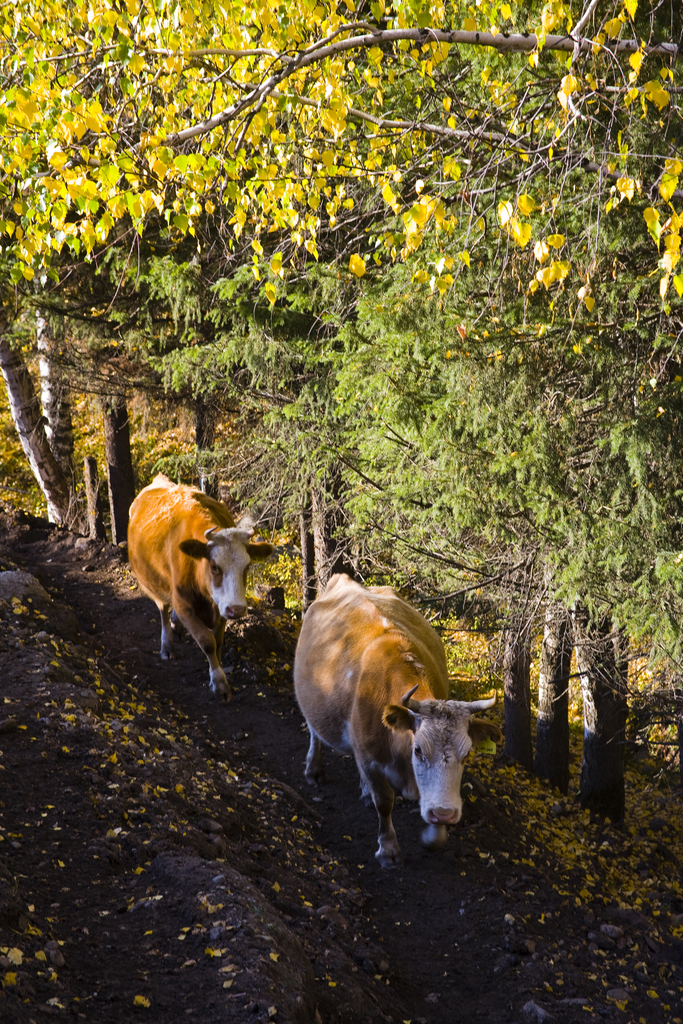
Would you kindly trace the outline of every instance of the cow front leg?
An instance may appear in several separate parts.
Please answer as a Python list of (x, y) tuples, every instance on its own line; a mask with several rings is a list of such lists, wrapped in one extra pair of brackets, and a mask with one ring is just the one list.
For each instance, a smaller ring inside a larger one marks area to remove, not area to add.
[(213, 631), (216, 645), (216, 655), (219, 665), (222, 664), (222, 648), (226, 625), (226, 620), (221, 616), (219, 616), (217, 624)]
[(379, 818), (378, 850), (375, 855), (382, 867), (386, 869), (394, 869), (402, 867), (404, 862), (391, 817), (394, 804), (394, 791), (379, 766), (371, 765), (362, 765), (357, 761), (361, 778), (361, 783), (363, 794), (370, 794)]
[(160, 654), (163, 661), (176, 658), (173, 651), (173, 641), (171, 617), (171, 609), (169, 605), (158, 605), (161, 618), (161, 645)]
[(176, 613), (183, 624), (204, 653), (209, 663), (210, 673), (210, 690), (215, 694), (224, 698), (227, 703), (231, 697), (231, 691), (217, 654), (216, 638), (213, 631), (197, 618), (190, 606), (176, 606)]
[(310, 784), (322, 785), (325, 781), (325, 776), (322, 752), (322, 746), (320, 738), (307, 722), (310, 735), (310, 741), (306, 759), (305, 770), (305, 779)]

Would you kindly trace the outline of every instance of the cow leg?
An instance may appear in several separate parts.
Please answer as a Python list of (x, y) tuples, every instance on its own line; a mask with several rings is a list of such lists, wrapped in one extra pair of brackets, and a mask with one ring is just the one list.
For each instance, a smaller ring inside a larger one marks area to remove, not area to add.
[(357, 764), (360, 772), (363, 795), (371, 794), (379, 819), (379, 834), (378, 839), (379, 845), (375, 855), (382, 867), (388, 869), (402, 867), (404, 862), (397, 839), (391, 816), (394, 804), (394, 791), (380, 767), (372, 764), (363, 766), (357, 758)]
[(218, 696), (223, 696), (226, 701), (230, 700), (231, 694), (228, 682), (217, 655), (217, 649), (216, 638), (213, 631), (206, 626), (193, 612), (191, 606), (184, 603), (176, 608), (176, 614), (206, 656), (210, 667), (210, 690)]
[(221, 616), (219, 616), (218, 622), (213, 632), (216, 644), (216, 656), (220, 665), (222, 662), (222, 647), (226, 625), (226, 620)]
[(171, 618), (171, 610), (169, 605), (162, 604), (158, 605), (161, 618), (161, 648), (160, 652), (162, 660), (167, 660), (175, 658), (173, 650), (173, 640)]
[(171, 612), (171, 625), (176, 634), (179, 641), (183, 640), (186, 634), (186, 629), (173, 609)]
[(322, 746), (320, 738), (307, 722), (310, 735), (310, 741), (309, 748), (306, 759), (305, 772), (305, 778), (308, 783), (322, 785), (325, 781), (325, 777), (322, 753)]

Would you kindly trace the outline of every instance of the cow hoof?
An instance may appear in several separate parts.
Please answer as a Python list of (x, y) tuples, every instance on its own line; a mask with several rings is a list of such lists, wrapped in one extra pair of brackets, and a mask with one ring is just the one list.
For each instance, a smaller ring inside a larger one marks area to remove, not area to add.
[(324, 768), (322, 767), (315, 769), (306, 769), (304, 775), (307, 782), (311, 785), (315, 785), (320, 786), (324, 785), (326, 781)]
[(384, 850), (380, 847), (375, 855), (382, 868), (389, 870), (402, 868), (404, 864), (404, 859), (399, 848), (394, 851)]
[(447, 836), (446, 826), (437, 824), (429, 824), (423, 831), (421, 835), (421, 842), (427, 849), (434, 850), (438, 850), (442, 849), (446, 842)]
[(161, 649), (160, 655), (162, 660), (176, 660), (176, 654), (171, 650), (165, 649)]
[(216, 675), (215, 677), (210, 679), (210, 691), (226, 703), (230, 701), (232, 695), (229, 685), (225, 676), (221, 672), (221, 676)]

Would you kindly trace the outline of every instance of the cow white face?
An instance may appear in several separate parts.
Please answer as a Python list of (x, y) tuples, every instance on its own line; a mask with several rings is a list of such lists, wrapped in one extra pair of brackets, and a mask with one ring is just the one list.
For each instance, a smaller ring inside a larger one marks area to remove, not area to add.
[(217, 531), (207, 531), (207, 557), (209, 561), (211, 593), (221, 615), (226, 619), (241, 617), (246, 611), (246, 576), (248, 567), (251, 561), (247, 546), (254, 530), (242, 530), (238, 528), (228, 528)]
[(248, 543), (255, 531), (239, 527), (212, 529), (205, 532), (206, 544), (195, 540), (182, 542), (180, 546), (182, 551), (191, 557), (208, 559), (211, 595), (222, 617), (226, 619), (238, 618), (245, 614), (247, 608), (246, 593), (246, 575), (251, 561), (263, 560), (272, 553), (272, 545), (266, 543), (258, 544)]
[(412, 734), (412, 766), (419, 793), (421, 816), (431, 827), (457, 823), (462, 813), (462, 799), (460, 791), (464, 760), (473, 746), (488, 738), (498, 741), (503, 737), (496, 725), (473, 717), (473, 712), (495, 703), (495, 698), (491, 701), (468, 702), (436, 700), (415, 701), (410, 699), (411, 690), (404, 698), (401, 706), (391, 705), (385, 709), (384, 722), (391, 728)]

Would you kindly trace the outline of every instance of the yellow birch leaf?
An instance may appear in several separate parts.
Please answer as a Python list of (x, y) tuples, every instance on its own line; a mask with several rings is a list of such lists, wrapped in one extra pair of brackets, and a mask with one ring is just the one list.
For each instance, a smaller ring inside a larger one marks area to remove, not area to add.
[(356, 277), (361, 278), (366, 273), (366, 266), (365, 262), (361, 256), (357, 254), (355, 254), (350, 257), (349, 264), (349, 269)]
[(630, 17), (634, 19), (638, 6), (638, 0), (624, 0), (624, 5)]
[(513, 214), (513, 208), (511, 202), (507, 201), (501, 201), (498, 206), (498, 215), (502, 226), (505, 226), (511, 218)]
[(277, 962), (280, 954), (274, 953), (270, 953), (270, 959), (275, 962)]
[(561, 234), (553, 234), (547, 237), (547, 243), (553, 248), (558, 248), (562, 246), (565, 242), (565, 236)]
[(680, 253), (673, 249), (667, 249), (664, 253), (661, 262), (662, 267), (669, 272), (673, 272), (680, 259)]
[(149, 1007), (150, 1005), (150, 1001), (147, 997), (140, 995), (136, 995), (134, 998), (134, 1005), (138, 1006)]
[(671, 199), (677, 187), (679, 179), (678, 175), (673, 175), (666, 172), (663, 175), (659, 185), (659, 192), (662, 198), (667, 202)]
[(679, 297), (683, 296), (683, 275), (676, 275), (673, 279), (673, 283), (677, 293)]
[(536, 205), (534, 200), (529, 194), (524, 194), (519, 196), (517, 203), (519, 209), (524, 215), (529, 216), (534, 210)]
[(9, 962), (14, 965), (18, 966), (22, 964), (23, 960), (23, 954), (21, 950), (16, 947), (12, 947), (9, 951), (7, 955)]
[(629, 63), (631, 67), (637, 76), (643, 61), (643, 52), (639, 50), (630, 55), (629, 59)]
[(658, 80), (654, 79), (644, 84), (644, 92), (647, 98), (657, 106), (660, 111), (668, 104), (670, 97), (669, 93), (663, 88)]
[(614, 39), (618, 37), (621, 31), (622, 23), (619, 18), (613, 18), (605, 23), (604, 28), (610, 39)]
[(529, 243), (531, 232), (531, 224), (523, 224), (514, 217), (511, 223), (511, 233), (516, 243), (520, 248), (524, 248)]
[(469, 17), (464, 19), (463, 24), (463, 31), (476, 32), (477, 28), (475, 19)]
[(268, 299), (271, 305), (275, 304), (277, 296), (276, 290), (272, 282), (268, 281), (265, 285), (265, 292)]
[(542, 264), (549, 256), (549, 249), (545, 240), (541, 240), (536, 243), (534, 247), (534, 254), (536, 259)]
[(630, 200), (632, 199), (635, 191), (635, 182), (632, 178), (626, 177), (620, 177), (616, 183), (618, 189), (622, 197), (626, 197)]

